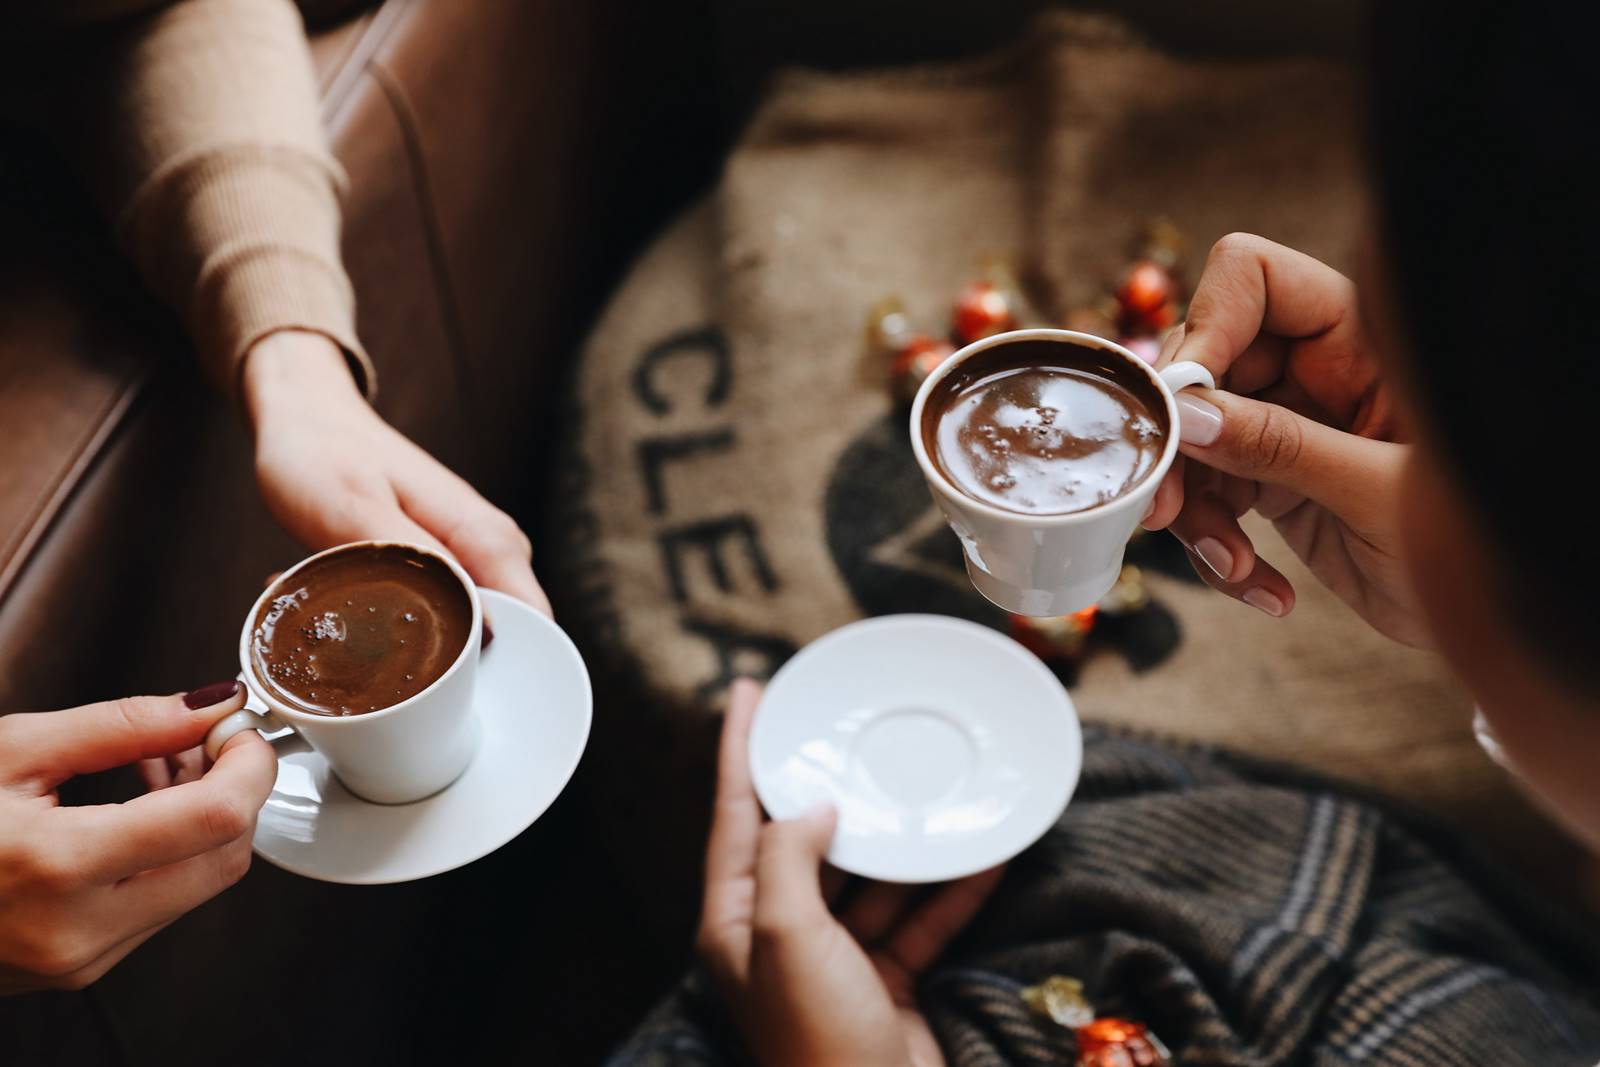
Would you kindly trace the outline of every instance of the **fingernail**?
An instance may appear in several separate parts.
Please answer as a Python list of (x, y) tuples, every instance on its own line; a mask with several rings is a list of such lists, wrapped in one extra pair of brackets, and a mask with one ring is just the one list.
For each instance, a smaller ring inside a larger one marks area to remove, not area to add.
[(183, 701), (188, 709), (197, 710), (218, 704), (233, 697), (239, 692), (241, 683), (233, 679), (200, 687), (183, 695)]
[(1179, 416), (1180, 438), (1184, 442), (1203, 447), (1213, 444), (1220, 435), (1222, 427), (1222, 411), (1213, 404), (1185, 392), (1178, 395), (1176, 401)]
[(487, 617), (483, 619), (480, 651), (486, 650), (491, 645), (494, 640), (494, 633)]
[(1234, 562), (1232, 554), (1218, 539), (1208, 537), (1200, 539), (1193, 544), (1193, 549), (1221, 580), (1229, 581)]
[(1282, 617), (1285, 613), (1285, 605), (1279, 597), (1264, 588), (1257, 587), (1246, 591), (1241, 598), (1244, 602), (1273, 617)]

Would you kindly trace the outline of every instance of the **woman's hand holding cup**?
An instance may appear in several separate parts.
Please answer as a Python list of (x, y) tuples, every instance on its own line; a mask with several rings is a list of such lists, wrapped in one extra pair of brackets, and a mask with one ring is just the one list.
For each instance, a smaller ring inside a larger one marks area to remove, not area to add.
[(1179, 396), (1182, 457), (1169, 471), (1143, 524), (1150, 529), (1170, 528), (1188, 550), (1193, 567), (1211, 587), (1277, 617), (1293, 608), (1295, 591), (1281, 572), (1259, 557), (1237, 518), (1252, 508), (1269, 519), (1317, 577), (1381, 632), (1409, 644), (1426, 642), (1401, 565), (1396, 503), (1405, 456), (1392, 396), (1362, 329), (1354, 284), (1316, 259), (1258, 237), (1234, 234), (1213, 247), (1183, 326), (1170, 335), (1157, 366), (1180, 360), (1198, 361), (1214, 373), (1222, 389)]
[[(165, 925), (237, 882), (249, 867), (255, 818), (275, 782), (276, 764), (271, 747), (253, 731), (232, 738), (209, 769), (164, 766), (173, 755), (196, 747), (214, 723), (244, 706), (245, 687), (231, 680), (181, 695), (127, 698), (60, 711), (0, 716), (0, 994), (89, 985)], [(56, 789), (70, 778), (145, 760), (150, 792), (122, 804), (60, 806)]]

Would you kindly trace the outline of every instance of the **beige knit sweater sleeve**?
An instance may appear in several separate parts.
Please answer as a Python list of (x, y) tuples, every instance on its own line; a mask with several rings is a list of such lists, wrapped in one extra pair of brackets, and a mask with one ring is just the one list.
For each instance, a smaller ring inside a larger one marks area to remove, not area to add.
[(356, 337), (352, 288), (339, 256), (340, 204), (346, 178), (327, 148), (302, 18), (291, 0), (185, 0), (172, 4), (85, 2), (62, 0), (57, 13), (90, 18), (66, 38), (82, 73), (73, 88), (75, 127), (63, 132), (114, 222), (117, 237), (149, 286), (183, 316), (205, 368), (230, 395), (237, 392), (244, 354), (263, 336), (291, 327), (322, 333), (342, 347), (369, 397), (376, 384), (374, 369)]

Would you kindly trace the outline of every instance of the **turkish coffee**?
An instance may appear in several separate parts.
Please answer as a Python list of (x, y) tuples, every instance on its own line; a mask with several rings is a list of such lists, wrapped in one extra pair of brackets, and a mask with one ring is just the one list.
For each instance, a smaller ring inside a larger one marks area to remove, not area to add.
[(925, 403), (922, 419), (923, 445), (936, 467), (961, 493), (996, 507), (1024, 514), (1067, 514), (1105, 505), (1132, 491), (1160, 462), (1170, 431), (1164, 398), (1150, 378), (1108, 350), (1067, 341), (1030, 339), (997, 344), (968, 358), (935, 385)]
[(413, 697), (437, 681), (458, 660), (472, 629), (472, 603), (460, 579), (442, 560), (403, 545), (363, 545), (341, 550), (313, 560), (280, 582), (280, 589), (262, 606), (253, 628), (252, 653), (255, 674), (277, 699), (294, 709), (320, 715), (345, 716), (375, 712)]

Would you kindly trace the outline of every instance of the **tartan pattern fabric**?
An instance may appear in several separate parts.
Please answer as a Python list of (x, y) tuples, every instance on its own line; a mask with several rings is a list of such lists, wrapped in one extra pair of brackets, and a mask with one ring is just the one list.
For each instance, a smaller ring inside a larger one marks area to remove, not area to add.
[[(1096, 1009), (1145, 1021), (1172, 1049), (1178, 1063), (1242, 1067), (1296, 1064), (1407, 1067), (1593, 1065), (1600, 1056), (1600, 927), (1539, 894), (1468, 841), (1373, 797), (1283, 768), (1200, 747), (1173, 745), (1090, 727), (1079, 791), (1055, 829), (1016, 861), (984, 911), (923, 981), (919, 997), (951, 1064), (961, 1067), (1028, 1067), (1073, 1063), (1072, 1035), (1023, 1006), (1019, 991), (1055, 973), (1081, 978)], [(671, 1067), (748, 1062), (705, 979), (692, 974), (611, 1059), (611, 1067)]]

